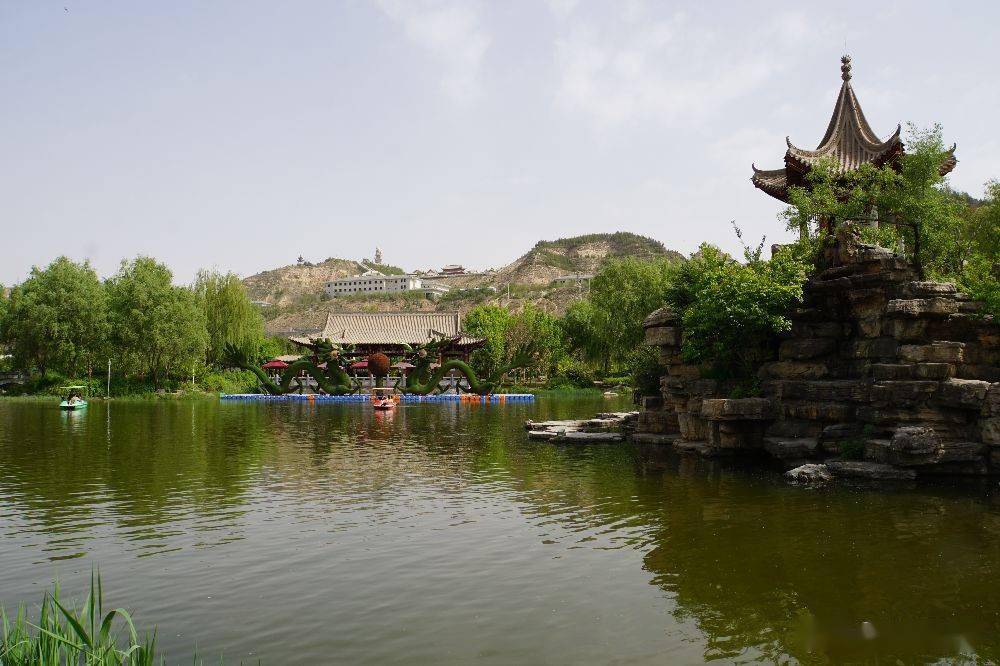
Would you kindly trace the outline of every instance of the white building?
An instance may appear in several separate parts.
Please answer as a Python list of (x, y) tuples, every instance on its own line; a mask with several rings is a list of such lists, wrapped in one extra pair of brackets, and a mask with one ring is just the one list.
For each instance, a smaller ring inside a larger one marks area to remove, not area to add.
[(555, 284), (580, 284), (589, 283), (594, 276), (593, 274), (571, 274), (557, 277), (551, 281)]
[(328, 296), (333, 297), (365, 293), (389, 293), (422, 289), (422, 282), (420, 278), (412, 275), (386, 275), (376, 271), (368, 271), (360, 275), (344, 277), (326, 282), (325, 289)]

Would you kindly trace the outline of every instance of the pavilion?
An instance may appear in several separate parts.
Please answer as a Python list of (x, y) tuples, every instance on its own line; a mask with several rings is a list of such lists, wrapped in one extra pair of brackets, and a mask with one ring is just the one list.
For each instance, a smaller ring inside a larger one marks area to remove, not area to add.
[[(797, 147), (786, 137), (787, 149), (784, 158), (784, 168), (762, 170), (753, 165), (752, 181), (755, 186), (774, 198), (787, 203), (789, 187), (803, 187), (807, 185), (806, 176), (813, 165), (824, 159), (832, 159), (836, 169), (842, 174), (858, 169), (863, 164), (871, 164), (877, 167), (889, 165), (897, 168), (905, 147), (900, 137), (901, 125), (885, 140), (881, 140), (871, 127), (865, 117), (851, 84), (851, 58), (846, 55), (841, 58), (842, 85), (826, 132), (815, 150), (807, 150)], [(940, 167), (941, 176), (951, 172), (957, 164), (953, 145)]]
[(352, 312), (348, 313), (328, 313), (323, 330), (313, 335), (289, 337), (292, 342), (304, 346), (311, 346), (311, 339), (324, 339), (336, 345), (351, 346), (354, 354), (362, 357), (379, 351), (390, 356), (404, 354), (408, 345), (418, 345), (441, 339), (449, 340), (449, 344), (443, 348), (442, 358), (467, 360), (471, 352), (483, 345), (485, 340), (467, 335), (462, 329), (462, 322), (460, 313), (418, 312)]

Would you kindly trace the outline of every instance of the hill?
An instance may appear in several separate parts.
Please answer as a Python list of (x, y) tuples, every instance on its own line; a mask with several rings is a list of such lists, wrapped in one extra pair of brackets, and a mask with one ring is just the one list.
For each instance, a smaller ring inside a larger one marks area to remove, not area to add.
[(323, 293), (325, 282), (332, 279), (355, 275), (374, 269), (386, 274), (403, 274), (402, 269), (394, 266), (374, 264), (366, 260), (361, 262), (335, 258), (329, 258), (322, 262), (315, 264), (304, 262), (262, 272), (246, 278), (243, 282), (251, 299), (255, 301), (262, 301), (277, 306), (315, 303)]
[(617, 232), (609, 234), (591, 234), (549, 241), (540, 241), (527, 253), (498, 272), (497, 281), (503, 283), (540, 285), (549, 283), (557, 277), (572, 274), (592, 274), (597, 272), (603, 262), (612, 257), (623, 257), (628, 256), (645, 258), (661, 256), (683, 261), (683, 254), (668, 249), (660, 241), (628, 232)]
[(558, 315), (581, 295), (582, 285), (552, 283), (557, 277), (574, 274), (595, 274), (609, 258), (630, 256), (639, 258), (664, 257), (680, 261), (685, 258), (654, 239), (626, 232), (608, 234), (594, 234), (539, 242), (525, 254), (499, 271), (438, 279), (426, 278), (424, 282), (445, 284), (452, 290), (437, 301), (431, 301), (415, 293), (391, 294), (362, 294), (328, 299), (324, 292), (324, 283), (331, 279), (359, 274), (373, 268), (385, 273), (401, 273), (402, 269), (392, 266), (375, 266), (370, 263), (331, 258), (319, 264), (301, 263), (263, 272), (243, 279), (252, 300), (268, 302), (271, 306), (265, 309), (268, 330), (275, 333), (298, 329), (319, 328), (329, 311), (466, 311), (482, 303), (492, 302), (516, 311), (531, 303)]

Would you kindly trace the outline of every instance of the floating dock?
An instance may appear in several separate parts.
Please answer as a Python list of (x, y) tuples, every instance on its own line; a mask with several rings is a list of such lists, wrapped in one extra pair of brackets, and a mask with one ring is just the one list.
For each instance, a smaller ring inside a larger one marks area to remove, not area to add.
[[(261, 402), (284, 402), (297, 401), (318, 403), (322, 402), (353, 403), (370, 403), (371, 399), (367, 394), (332, 395), (306, 394), (271, 395), (263, 394), (220, 394), (220, 399), (226, 401)], [(509, 402), (533, 402), (536, 397), (532, 394), (495, 394), (484, 396), (473, 394), (450, 394), (426, 395), (402, 394), (399, 399), (404, 403), (435, 402), (453, 402), (483, 404), (503, 404)]]

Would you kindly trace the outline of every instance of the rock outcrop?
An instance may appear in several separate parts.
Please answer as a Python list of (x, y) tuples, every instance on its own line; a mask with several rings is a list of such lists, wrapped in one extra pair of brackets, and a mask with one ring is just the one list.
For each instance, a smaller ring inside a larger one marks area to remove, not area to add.
[(774, 358), (759, 367), (760, 398), (729, 398), (724, 383), (702, 377), (701, 368), (686, 363), (680, 354), (684, 331), (678, 317), (666, 307), (652, 314), (645, 322), (646, 342), (656, 347), (667, 372), (662, 381), (662, 398), (647, 399), (638, 421), (638, 433), (674, 434), (679, 448), (718, 456), (752, 451), (781, 460), (787, 468), (832, 458), (853, 459), (852, 464), (838, 463), (828, 471), (835, 476), (875, 478), (907, 478), (937, 474), (1000, 474), (1000, 328), (993, 317), (979, 313), (979, 305), (957, 291), (954, 285), (919, 280), (912, 264), (884, 249), (854, 242), (849, 234), (841, 234), (828, 266), (806, 281), (802, 305), (790, 314), (791, 330), (781, 339)]

